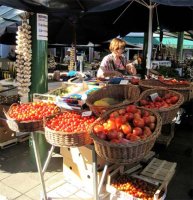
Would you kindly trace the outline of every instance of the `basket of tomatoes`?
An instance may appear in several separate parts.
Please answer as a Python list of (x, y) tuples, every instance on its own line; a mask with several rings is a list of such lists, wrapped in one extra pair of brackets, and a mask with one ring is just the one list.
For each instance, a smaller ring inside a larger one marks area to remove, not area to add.
[(166, 89), (173, 90), (177, 92), (178, 92), (184, 96), (184, 103), (188, 101), (192, 98), (191, 96), (193, 92), (193, 87), (190, 83), (190, 82), (183, 80), (179, 80), (179, 81), (175, 79), (158, 79), (160, 80), (153, 79), (150, 79), (146, 80), (140, 80), (139, 85), (142, 91), (144, 91), (150, 89), (154, 89), (161, 88)]
[(67, 110), (62, 111), (64, 112), (59, 113), (54, 116), (47, 117), (44, 119), (44, 123), (45, 137), (48, 143), (49, 143), (55, 146), (62, 147), (76, 147), (83, 146), (87, 144), (91, 144), (93, 142), (88, 132), (88, 129), (93, 122), (95, 121), (95, 117), (93, 116), (84, 116), (84, 114), (80, 112)]
[(97, 90), (87, 97), (86, 102), (92, 112), (97, 116), (99, 116), (104, 113), (108, 110), (127, 104), (132, 103), (138, 100), (140, 93), (140, 91), (138, 87), (134, 85), (130, 84), (126, 85), (108, 85)]
[(97, 119), (94, 123), (90, 128), (89, 133), (93, 139), (96, 153), (102, 158), (109, 162), (123, 164), (132, 164), (141, 161), (149, 152), (152, 148), (155, 142), (161, 131), (161, 118), (159, 114), (153, 111), (146, 108), (139, 107), (135, 105), (124, 105), (124, 106), (110, 110)]
[(153, 110), (159, 113), (162, 119), (162, 124), (168, 124), (172, 122), (176, 116), (180, 106), (183, 104), (184, 100), (184, 99), (183, 95), (176, 91), (164, 89), (162, 88), (158, 88), (156, 89), (151, 89), (143, 91), (140, 96), (138, 104), (139, 104), (139, 106), (145, 107)]
[(31, 132), (36, 131), (43, 130), (43, 117), (52, 115), (57, 113), (60, 112), (60, 108), (56, 105), (53, 103), (46, 102), (42, 102), (37, 102), (21, 103), (19, 104), (15, 103), (11, 105), (7, 112), (4, 109), (3, 111), (7, 119), (7, 123), (10, 129), (17, 132)]

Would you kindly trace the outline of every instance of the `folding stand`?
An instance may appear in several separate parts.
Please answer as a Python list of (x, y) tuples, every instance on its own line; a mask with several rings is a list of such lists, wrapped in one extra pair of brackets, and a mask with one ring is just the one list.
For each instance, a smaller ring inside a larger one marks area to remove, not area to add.
[[(31, 134), (33, 146), (36, 162), (37, 167), (40, 178), (42, 190), (43, 192), (43, 200), (48, 200), (45, 183), (44, 178), (44, 173), (45, 173), (55, 148), (56, 147), (52, 145), (50, 150), (48, 151), (48, 155), (44, 164), (43, 169), (42, 167), (40, 158), (39, 147), (37, 141), (36, 142), (35, 132), (31, 132)], [(93, 186), (94, 200), (99, 200), (99, 195), (101, 191), (102, 186), (104, 181), (105, 176), (107, 171), (108, 165), (105, 165), (100, 182), (98, 187), (97, 174), (97, 156), (95, 151), (93, 147), (92, 152), (92, 159), (93, 177)]]

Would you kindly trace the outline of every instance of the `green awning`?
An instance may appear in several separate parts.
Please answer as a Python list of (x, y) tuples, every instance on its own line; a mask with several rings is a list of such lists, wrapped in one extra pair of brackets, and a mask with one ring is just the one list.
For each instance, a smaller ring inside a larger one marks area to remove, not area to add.
[[(125, 36), (123, 39), (130, 43), (137, 45), (143, 45), (144, 37), (142, 36)], [(162, 43), (163, 44), (167, 46), (174, 47), (172, 48), (177, 48), (177, 38), (171, 37), (164, 37)], [(192, 40), (188, 40), (184, 39), (183, 44), (183, 49), (193, 49), (193, 42)], [(153, 45), (159, 45), (160, 41), (159, 37), (154, 37), (153, 40)]]

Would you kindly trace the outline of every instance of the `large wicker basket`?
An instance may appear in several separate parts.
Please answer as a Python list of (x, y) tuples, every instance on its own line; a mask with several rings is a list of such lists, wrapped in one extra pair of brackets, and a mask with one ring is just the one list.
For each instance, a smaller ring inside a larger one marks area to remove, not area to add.
[(70, 132), (56, 131), (51, 129), (46, 126), (46, 121), (56, 116), (49, 116), (51, 117), (47, 117), (44, 119), (44, 123), (45, 127), (44, 126), (45, 133), (45, 137), (48, 143), (49, 143), (52, 145), (59, 147), (78, 147), (93, 143), (93, 141), (88, 132)]
[(163, 87), (164, 89), (165, 85), (163, 83), (158, 80), (154, 79), (148, 79), (146, 80), (141, 80), (139, 81), (139, 85), (141, 90), (144, 91), (148, 89), (154, 89), (156, 87), (160, 87), (158, 88)]
[[(108, 85), (94, 92), (90, 95), (88, 97), (86, 101), (86, 103), (89, 107), (92, 112), (97, 116), (98, 116), (107, 111), (108, 110), (127, 104), (137, 101), (140, 95), (140, 91), (138, 87), (131, 84), (127, 85)], [(103, 98), (106, 98), (104, 97), (109, 97), (121, 101), (121, 103), (116, 104), (108, 106), (98, 106), (94, 105), (94, 102)]]
[[(14, 119), (9, 116), (9, 112), (12, 108), (14, 106), (19, 104), (15, 103), (11, 105), (8, 111), (4, 111), (6, 110), (4, 108), (3, 111), (7, 119), (7, 123), (10, 129), (16, 132), (32, 132), (42, 130), (44, 130), (43, 123), (43, 119), (41, 120), (22, 121), (18, 121)], [(58, 106), (57, 108), (58, 112), (60, 112), (60, 108)]]
[(111, 143), (111, 142), (101, 139), (93, 132), (93, 129), (96, 124), (101, 124), (106, 121), (109, 117), (110, 113), (118, 109), (123, 108), (125, 107), (123, 105), (122, 107), (113, 109), (107, 112), (97, 119), (91, 127), (89, 133), (90, 131), (91, 138), (93, 138), (96, 153), (102, 158), (108, 161), (108, 162), (120, 164), (132, 164), (138, 162), (140, 162), (150, 151), (154, 145), (155, 142), (157, 137), (158, 137), (161, 132), (161, 124), (162, 124), (160, 115), (157, 113), (148, 109), (139, 107), (138, 108), (142, 110), (147, 110), (156, 117), (156, 126), (154, 131), (151, 136), (150, 136), (145, 140), (141, 140), (124, 144)]
[(144, 99), (146, 99), (147, 100), (151, 94), (158, 93), (159, 96), (161, 97), (168, 93), (172, 94), (173, 95), (177, 95), (179, 98), (178, 102), (175, 104), (167, 108), (161, 108), (157, 109), (153, 108), (151, 109), (159, 113), (162, 119), (162, 124), (168, 124), (172, 122), (176, 116), (180, 106), (183, 104), (184, 100), (184, 99), (183, 95), (178, 92), (172, 90), (168, 90), (163, 88), (157, 88), (155, 89), (151, 89), (143, 91), (140, 96), (139, 100)]
[(193, 86), (190, 84), (183, 84), (185, 85), (177, 84), (173, 85), (169, 84), (166, 84), (161, 81), (154, 79), (150, 79), (148, 80), (141, 80), (139, 81), (139, 85), (141, 90), (144, 91), (148, 89), (156, 89), (157, 87), (161, 88), (160, 87), (167, 89), (173, 90), (178, 92), (182, 94), (184, 97), (184, 102), (185, 102), (189, 101), (192, 97), (193, 90)]

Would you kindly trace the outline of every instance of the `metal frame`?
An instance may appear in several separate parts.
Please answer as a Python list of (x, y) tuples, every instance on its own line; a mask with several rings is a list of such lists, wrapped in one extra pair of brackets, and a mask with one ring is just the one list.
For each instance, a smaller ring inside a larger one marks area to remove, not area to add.
[[(31, 135), (33, 146), (36, 162), (37, 167), (41, 183), (41, 185), (43, 193), (43, 200), (48, 200), (45, 183), (44, 179), (44, 175), (45, 173), (52, 156), (55, 147), (53, 144), (48, 152), (48, 155), (42, 169), (42, 166), (40, 158), (40, 154), (39, 149), (38, 142), (36, 141), (35, 132), (30, 132)], [(99, 200), (99, 195), (101, 191), (102, 187), (106, 174), (108, 166), (107, 164), (105, 165), (100, 182), (98, 185), (97, 176), (97, 155), (94, 148), (92, 148), (92, 158), (93, 176), (93, 186), (94, 200)]]

